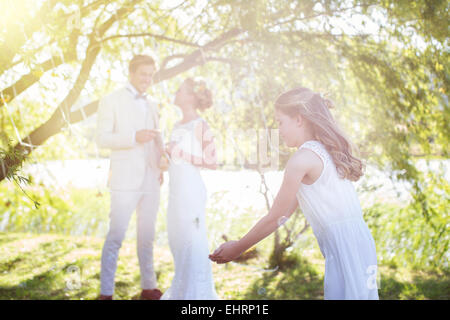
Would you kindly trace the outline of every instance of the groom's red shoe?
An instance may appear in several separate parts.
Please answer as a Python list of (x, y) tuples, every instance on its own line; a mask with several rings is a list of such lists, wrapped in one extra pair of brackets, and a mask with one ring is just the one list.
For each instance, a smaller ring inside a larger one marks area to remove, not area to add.
[(141, 299), (144, 300), (160, 300), (162, 293), (159, 289), (155, 288), (156, 289), (146, 289), (142, 290), (141, 295)]
[(103, 295), (101, 294), (98, 299), (99, 300), (113, 300), (113, 299), (112, 295)]

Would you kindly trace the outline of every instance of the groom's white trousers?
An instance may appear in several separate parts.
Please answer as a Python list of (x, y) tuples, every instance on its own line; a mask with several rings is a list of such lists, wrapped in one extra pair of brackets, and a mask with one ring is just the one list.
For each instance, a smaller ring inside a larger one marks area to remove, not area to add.
[(101, 295), (113, 295), (114, 289), (114, 279), (117, 266), (118, 254), (127, 230), (131, 216), (136, 208), (137, 218), (136, 224), (137, 230), (137, 251), (140, 268), (142, 289), (152, 289), (156, 288), (156, 277), (153, 262), (153, 246), (155, 235), (155, 225), (159, 203), (160, 195), (159, 172), (147, 166), (146, 175), (140, 190), (134, 191), (117, 191), (111, 190), (111, 198), (109, 220), (109, 230), (102, 250), (100, 279), (101, 283)]

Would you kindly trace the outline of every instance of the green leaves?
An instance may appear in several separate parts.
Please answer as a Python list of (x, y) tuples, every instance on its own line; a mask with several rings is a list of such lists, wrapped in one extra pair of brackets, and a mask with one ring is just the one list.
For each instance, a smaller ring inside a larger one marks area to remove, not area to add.
[[(229, 106), (227, 113), (207, 111), (204, 117), (212, 123), (218, 136), (226, 136), (230, 130), (275, 128), (273, 116), (273, 102), (282, 91), (301, 85), (322, 92), (330, 92), (337, 107), (332, 114), (361, 150), (365, 160), (389, 171), (393, 178), (404, 180), (415, 186), (411, 191), (414, 203), (402, 214), (416, 220), (423, 228), (433, 230), (433, 239), (443, 239), (442, 227), (448, 222), (439, 219), (443, 212), (449, 212), (448, 202), (435, 197), (434, 192), (448, 189), (448, 182), (439, 180), (439, 173), (433, 171), (430, 178), (418, 168), (415, 160), (421, 158), (448, 159), (450, 140), (450, 113), (448, 105), (449, 80), (448, 33), (448, 1), (364, 0), (346, 1), (216, 0), (205, 2), (204, 8), (195, 1), (185, 1), (175, 8), (164, 6), (164, 1), (132, 3), (128, 17), (116, 20), (101, 38), (115, 37), (101, 43), (101, 52), (86, 83), (86, 91), (95, 99), (104, 95), (126, 78), (126, 64), (133, 53), (152, 52), (160, 62), (167, 61), (166, 67), (171, 67), (182, 61), (200, 46), (236, 27), (247, 31), (229, 39), (220, 49), (203, 52), (204, 63), (200, 68), (188, 69), (153, 87), (151, 92), (163, 102), (161, 126), (170, 127), (177, 115), (172, 107), (173, 95), (180, 81), (187, 76), (203, 76), (215, 85), (214, 92), (215, 104)], [(0, 60), (3, 98), (13, 112), (11, 116), (16, 128), (11, 125), (9, 115), (4, 108), (0, 113), (2, 150), (1, 157), (8, 162), (25, 158), (21, 149), (12, 150), (10, 146), (17, 129), (22, 137), (38, 128), (49, 119), (59, 101), (55, 96), (56, 91), (69, 90), (80, 67), (84, 62), (84, 51), (91, 32), (114, 15), (126, 1), (93, 1), (43, 1), (54, 6), (38, 8), (32, 0), (24, 0), (19, 3), (32, 4), (33, 10), (25, 12), (14, 11), (21, 17), (0, 29), (0, 45), (4, 50)], [(94, 146), (90, 141), (80, 141), (66, 132), (48, 139), (45, 150), (39, 149), (32, 151), (38, 160), (67, 156), (65, 146), (82, 158), (87, 150), (93, 154)], [(80, 8), (80, 28), (69, 28), (68, 17)], [(252, 138), (243, 136), (238, 147), (248, 151), (253, 144)], [(292, 151), (281, 145), (280, 170)], [(166, 38), (147, 36), (114, 37), (118, 35), (133, 35), (148, 33), (160, 35)], [(10, 178), (18, 174), (19, 166), (12, 166), (7, 170)], [(39, 12), (47, 12), (42, 21), (32, 17)], [(26, 177), (17, 177), (19, 183), (27, 183)], [(34, 80), (25, 82), (28, 71)], [(10, 87), (23, 76), (23, 80), (15, 87)], [(29, 28), (24, 35), (20, 26)], [(50, 57), (45, 67), (38, 67)]]

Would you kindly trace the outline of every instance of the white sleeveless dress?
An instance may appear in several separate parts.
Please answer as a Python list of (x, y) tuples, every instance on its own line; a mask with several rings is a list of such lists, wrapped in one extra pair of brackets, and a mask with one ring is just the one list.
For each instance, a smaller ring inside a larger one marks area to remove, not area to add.
[(339, 177), (332, 158), (322, 143), (314, 140), (310, 140), (301, 145), (299, 149), (306, 148), (312, 150), (322, 159), (324, 167), (320, 176), (312, 185), (302, 184), (297, 193), (297, 199), (300, 207), (317, 239), (321, 251), (325, 259), (324, 299), (368, 299), (379, 300), (376, 280), (377, 262), (375, 242), (368, 227), (363, 219), (362, 211), (357, 193), (351, 181)]
[[(169, 196), (167, 214), (167, 226), (169, 242), (175, 265), (175, 274), (170, 287), (162, 296), (161, 300), (173, 299), (178, 300), (214, 300), (218, 299), (213, 280), (211, 262), (208, 256), (209, 252), (205, 218), (205, 212), (207, 196), (205, 186), (198, 167), (179, 159), (170, 160), (169, 170)], [(194, 130), (196, 126), (201, 124), (202, 118), (198, 118), (189, 122), (176, 125), (172, 132), (170, 140), (176, 142), (176, 146), (186, 152), (202, 158), (202, 151), (201, 144), (195, 136)]]

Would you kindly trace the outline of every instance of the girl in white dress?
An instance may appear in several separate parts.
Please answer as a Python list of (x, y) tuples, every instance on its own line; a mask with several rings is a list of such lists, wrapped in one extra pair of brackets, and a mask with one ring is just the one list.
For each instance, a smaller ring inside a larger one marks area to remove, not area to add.
[(167, 214), (167, 224), (169, 243), (174, 260), (175, 268), (175, 274), (170, 287), (162, 296), (161, 300), (173, 299), (180, 300), (203, 300), (218, 299), (215, 289), (212, 274), (211, 262), (208, 258), (209, 251), (205, 219), (205, 211), (207, 195), (205, 186), (200, 173), (200, 168), (216, 169), (216, 158), (213, 137), (207, 123), (197, 114), (197, 109), (203, 110), (211, 106), (212, 102), (211, 92), (206, 88), (204, 82), (188, 78), (180, 87), (176, 94), (175, 103), (183, 112), (183, 119), (176, 124), (172, 132), (170, 142), (166, 150), (171, 159), (169, 169), (169, 196)]
[(210, 259), (219, 263), (225, 263), (235, 259), (242, 253), (269, 235), (288, 219), (299, 206), (311, 226), (325, 260), (324, 299), (379, 299), (376, 281), (377, 265), (376, 249), (374, 240), (363, 218), (360, 203), (352, 181), (357, 181), (363, 174), (363, 163), (352, 154), (352, 145), (339, 128), (329, 110), (333, 106), (331, 101), (306, 88), (296, 88), (281, 95), (275, 102), (276, 118), (279, 125), (280, 136), (288, 146), (297, 148), (297, 152), (287, 161), (283, 182), (270, 210), (240, 241), (230, 241), (223, 244), (210, 255)]

